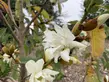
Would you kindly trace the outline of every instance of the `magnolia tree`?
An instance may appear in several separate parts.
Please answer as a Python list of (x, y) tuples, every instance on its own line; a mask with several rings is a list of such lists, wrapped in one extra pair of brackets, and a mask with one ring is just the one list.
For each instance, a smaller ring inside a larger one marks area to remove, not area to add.
[[(107, 75), (106, 75), (109, 68), (108, 63), (109, 58), (108, 56), (109, 50), (104, 50), (104, 45), (106, 36), (107, 30), (105, 33), (105, 27), (107, 27), (105, 23), (106, 22), (108, 23), (109, 13), (105, 13), (108, 12), (108, 5), (103, 5), (103, 1), (101, 0), (85, 0), (84, 3), (84, 12), (83, 16), (80, 20), (75, 23), (72, 21), (70, 24), (74, 24), (72, 28), (72, 30), (69, 30), (69, 23), (68, 24), (57, 25), (55, 21), (55, 15), (53, 10), (54, 6), (58, 7), (57, 11), (60, 15), (62, 9), (61, 4), (68, 0), (18, 0), (14, 1), (14, 0), (9, 1), (11, 0), (4, 1), (0, 0), (0, 17), (1, 21), (0, 34), (0, 81), (5, 82), (11, 81), (12, 82), (53, 82), (53, 81), (61, 79), (64, 75), (61, 70), (61, 66), (67, 64), (70, 66), (72, 64), (85, 64), (86, 66), (86, 73), (84, 76), (84, 82), (108, 82)], [(105, 12), (102, 13), (98, 16), (94, 18), (90, 19), (87, 19), (88, 14), (99, 11), (100, 8), (105, 8)], [(82, 62), (78, 59), (85, 56), (86, 60)], [(48, 9), (52, 8), (51, 11)], [(86, 49), (90, 48), (89, 51)]]

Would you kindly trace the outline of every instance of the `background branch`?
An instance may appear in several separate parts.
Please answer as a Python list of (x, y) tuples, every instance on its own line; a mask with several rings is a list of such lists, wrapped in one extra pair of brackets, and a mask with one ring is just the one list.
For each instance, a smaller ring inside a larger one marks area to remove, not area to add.
[(39, 11), (40, 12), (37, 12), (35, 16), (26, 27), (25, 31), (24, 32), (25, 35), (28, 31), (30, 26), (36, 19), (37, 17), (38, 19), (38, 17), (43, 10), (43, 8), (47, 2), (49, 0), (46, 0)]
[(19, 28), (18, 27), (13, 16), (10, 4), (10, 0), (8, 0), (9, 13), (10, 18), (13, 22), (15, 27), (16, 27), (15, 29), (17, 30), (16, 28)]
[(12, 35), (17, 42), (19, 43), (19, 41), (13, 30), (8, 22), (3, 14), (1, 10), (0, 9), (0, 13), (2, 16), (4, 21), (8, 27), (12, 34)]

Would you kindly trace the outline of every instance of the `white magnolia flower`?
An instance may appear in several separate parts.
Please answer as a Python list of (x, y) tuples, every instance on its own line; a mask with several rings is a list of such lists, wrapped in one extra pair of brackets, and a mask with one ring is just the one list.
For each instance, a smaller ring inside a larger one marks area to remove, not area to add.
[(3, 61), (9, 63), (12, 61), (12, 57), (11, 59), (10, 56), (5, 53), (3, 56)]
[(76, 41), (74, 41), (75, 37), (70, 31), (67, 26), (68, 25), (64, 25), (62, 29), (60, 26), (59, 26), (55, 24), (54, 23), (54, 27), (55, 31), (51, 31), (48, 29), (47, 28), (45, 32), (44, 33), (44, 38), (43, 42), (45, 43), (43, 43), (45, 51), (45, 60), (48, 61), (49, 61), (54, 58), (55, 63), (57, 63), (60, 56), (64, 61), (69, 62), (70, 58), (69, 53), (70, 55), (70, 49), (75, 48), (79, 48), (79, 50), (84, 50), (86, 47), (87, 46), (83, 44)]
[(78, 58), (73, 57), (69, 58), (72, 60), (74, 64), (81, 64), (82, 62), (77, 59)]
[(59, 72), (51, 70), (47, 68), (43, 69), (44, 63), (44, 61), (45, 60), (41, 59), (36, 62), (32, 60), (29, 60), (26, 64), (25, 66), (29, 75), (31, 74), (29, 81), (30, 82), (53, 82), (53, 80), (54, 80), (56, 75), (60, 73)]
[(15, 60), (16, 57), (13, 52), (13, 55), (12, 53), (13, 58), (12, 57), (9, 57), (11, 56), (5, 53), (4, 55), (3, 53), (3, 61), (9, 63), (11, 63), (12, 60), (14, 58)]

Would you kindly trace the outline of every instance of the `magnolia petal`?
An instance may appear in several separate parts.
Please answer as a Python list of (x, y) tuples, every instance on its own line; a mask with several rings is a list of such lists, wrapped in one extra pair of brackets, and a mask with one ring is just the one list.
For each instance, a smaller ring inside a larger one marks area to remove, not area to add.
[(52, 81), (54, 80), (56, 75), (60, 73), (59, 72), (48, 69), (44, 69), (43, 72), (43, 73), (45, 76), (46, 81), (50, 82), (54, 82)]
[(97, 19), (98, 26), (96, 27), (98, 27), (102, 25), (102, 24), (106, 22), (106, 21), (109, 17), (109, 14), (104, 14), (100, 15)]
[(51, 48), (47, 49), (45, 51), (45, 61), (47, 62), (53, 59), (54, 57), (53, 52), (54, 54), (54, 50)]
[(46, 30), (44, 33), (45, 35), (44, 41), (43, 39), (44, 45), (43, 44), (44, 48), (55, 47), (56, 47), (61, 44), (60, 39), (61, 41), (61, 37), (54, 31), (51, 31), (47, 29)]
[(35, 61), (31, 60), (29, 60), (25, 65), (26, 68), (29, 74), (30, 74), (34, 73), (36, 69), (35, 65)]
[(8, 63), (11, 62), (12, 58), (8, 58), (11, 57), (5, 53), (3, 56), (3, 61)]
[(46, 76), (48, 75), (45, 76), (46, 82), (54, 82), (52, 81), (56, 78), (54, 77), (49, 76), (51, 75)]
[(41, 59), (36, 62), (32, 60), (29, 60), (26, 64), (25, 66), (29, 74), (36, 73), (40, 72), (42, 69), (44, 64), (44, 60), (42, 59)]
[(29, 77), (29, 82), (36, 82), (35, 79), (34, 74), (31, 74), (30, 79)]
[(65, 38), (66, 39), (70, 39), (71, 41), (75, 39), (75, 36), (69, 31), (71, 30), (69, 30), (67, 25), (63, 25), (63, 28), (62, 28), (59, 26), (55, 24), (54, 23), (55, 29), (58, 35)]
[(72, 33), (68, 28), (67, 24), (63, 25), (63, 27), (64, 37), (65, 37), (71, 40), (72, 42), (75, 38), (75, 37)]
[(48, 69), (43, 69), (43, 71), (42, 69), (43, 73), (45, 73), (49, 75), (54, 76), (60, 73), (57, 71), (52, 70)]
[(81, 42), (81, 43), (87, 46), (90, 46), (90, 43), (84, 40)]
[(54, 62), (57, 63), (58, 63), (58, 58), (60, 57), (60, 53), (56, 54), (55, 53)]
[(56, 54), (60, 54), (59, 53), (63, 48), (63, 46), (59, 45), (58, 47), (54, 48), (49, 48), (45, 50), (45, 60), (46, 62), (51, 60), (56, 56), (58, 55)]
[(69, 54), (70, 52), (70, 48), (69, 50), (68, 48), (60, 52), (61, 57), (64, 61), (69, 62), (70, 58)]
[(36, 80), (37, 79), (44, 76), (42, 76), (42, 71), (38, 73), (35, 75)]
[(81, 60), (80, 62), (77, 58), (74, 57), (71, 57), (70, 60), (72, 60), (74, 64), (81, 64)]
[(43, 69), (44, 61), (45, 60), (42, 59), (38, 60), (35, 64), (36, 69), (35, 67), (35, 73), (37, 73), (41, 71)]
[(76, 41), (72, 41), (71, 46), (72, 48), (76, 47), (85, 49), (87, 46), (81, 43)]
[(56, 24), (54, 24), (54, 28), (57, 33), (57, 34), (62, 36), (64, 33), (63, 34), (63, 29), (59, 26)]

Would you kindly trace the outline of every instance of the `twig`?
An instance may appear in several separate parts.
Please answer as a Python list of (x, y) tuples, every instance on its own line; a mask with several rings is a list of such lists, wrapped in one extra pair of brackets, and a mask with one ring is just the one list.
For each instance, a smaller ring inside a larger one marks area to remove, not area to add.
[(1, 10), (0, 11), (1, 16), (2, 14), (3, 19), (7, 25), (12, 34), (12, 35), (17, 42), (19, 43), (19, 41), (14, 32), (10, 25), (3, 14)]
[(40, 10), (30, 22), (27, 26), (24, 32), (25, 35), (27, 31), (28, 32), (30, 26), (40, 14), (42, 12), (43, 8), (40, 9)]
[(23, 79), (25, 80), (31, 76), (31, 74), (29, 75), (24, 77)]
[(16, 28), (15, 28), (17, 31), (16, 27), (17, 29), (18, 27), (13, 16), (10, 4), (10, 0), (8, 0), (8, 4), (10, 17), (11, 18)]
[[(14, 55), (11, 56), (12, 58), (15, 62), (16, 63), (16, 59), (12, 56)], [(19, 61), (17, 61), (18, 64), (21, 64), (21, 62)]]
[(1, 78), (0, 77), (0, 81), (4, 82), (5, 81)]
[(3, 82), (7, 82), (7, 80), (11, 80), (13, 82), (17, 82), (11, 77), (7, 76), (7, 78), (6, 76)]
[[(25, 28), (25, 26), (24, 26), (23, 2), (24, 0), (17, 0), (18, 3), (20, 3), (18, 4), (19, 5), (18, 11), (19, 13), (18, 13), (18, 16), (19, 16), (19, 28), (22, 34)], [(21, 37), (24, 38), (24, 37)], [(22, 36), (24, 36), (22, 35)]]
[(40, 12), (37, 12), (35, 16), (26, 27), (25, 31), (24, 32), (25, 35), (27, 31), (28, 32), (30, 26), (40, 14), (42, 11), (44, 6), (47, 2), (49, 0), (46, 0), (45, 3), (44, 3), (39, 11)]

